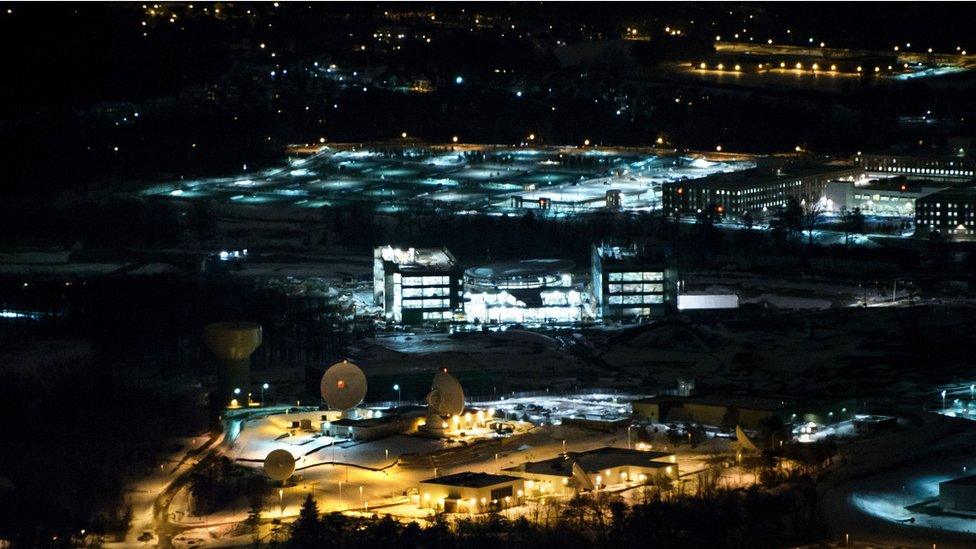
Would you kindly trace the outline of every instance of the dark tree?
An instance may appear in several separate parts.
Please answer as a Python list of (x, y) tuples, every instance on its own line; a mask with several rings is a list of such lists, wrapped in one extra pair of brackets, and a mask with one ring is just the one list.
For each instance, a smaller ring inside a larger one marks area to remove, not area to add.
[(289, 547), (301, 549), (313, 549), (322, 546), (324, 542), (323, 529), (322, 525), (319, 520), (319, 513), (317, 504), (311, 494), (308, 494), (302, 504), (298, 517), (292, 525), (291, 530), (291, 537), (288, 544)]

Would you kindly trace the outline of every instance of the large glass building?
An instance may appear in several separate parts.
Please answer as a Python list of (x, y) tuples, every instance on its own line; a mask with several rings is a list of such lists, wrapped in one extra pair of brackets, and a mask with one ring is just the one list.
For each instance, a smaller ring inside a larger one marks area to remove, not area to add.
[(374, 249), (374, 304), (382, 307), (387, 317), (401, 323), (412, 324), (453, 320), (455, 312), (460, 311), (461, 274), (454, 256), (445, 248), (411, 248), (403, 249), (387, 246)]
[(656, 257), (635, 245), (626, 247), (602, 243), (591, 248), (591, 271), (593, 291), (597, 314), (605, 320), (635, 319), (648, 316), (660, 316), (675, 309), (677, 298), (677, 284), (675, 271), (667, 268), (663, 257)]

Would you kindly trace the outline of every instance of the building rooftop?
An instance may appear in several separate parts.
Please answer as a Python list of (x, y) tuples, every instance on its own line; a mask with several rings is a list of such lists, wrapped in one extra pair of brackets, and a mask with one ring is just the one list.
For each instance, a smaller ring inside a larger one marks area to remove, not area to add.
[(331, 422), (331, 426), (345, 427), (368, 428), (399, 421), (405, 419), (409, 419), (421, 416), (426, 414), (426, 407), (417, 406), (400, 408), (394, 413), (384, 413), (381, 417), (363, 418), (341, 418)]
[(513, 481), (521, 481), (522, 479), (515, 477), (504, 475), (498, 475), (480, 472), (461, 472), (455, 474), (423, 480), (421, 483), (474, 488), (479, 488), (486, 487)]
[(504, 280), (558, 275), (572, 270), (576, 264), (572, 261), (559, 259), (529, 259), (527, 260), (495, 263), (487, 265), (469, 268), (465, 272), (466, 277), (477, 279)]
[(976, 486), (976, 475), (971, 475), (969, 476), (960, 477), (946, 481), (941, 482), (940, 484), (965, 485), (968, 486)]
[(445, 248), (397, 248), (390, 246), (378, 248), (383, 261), (395, 264), (402, 270), (411, 269), (445, 269), (454, 268), (457, 262), (454, 256)]
[(698, 187), (713, 187), (725, 189), (730, 187), (743, 188), (751, 188), (756, 186), (812, 176), (832, 174), (852, 170), (854, 166), (835, 164), (823, 164), (815, 166), (794, 167), (777, 169), (753, 168), (736, 172), (720, 173), (697, 179), (665, 183), (669, 186), (680, 186), (692, 184)]
[(634, 450), (618, 448), (605, 447), (584, 452), (570, 452), (562, 456), (544, 461), (528, 462), (516, 467), (505, 469), (511, 471), (522, 471), (537, 474), (569, 477), (573, 476), (573, 463), (578, 464), (586, 473), (596, 473), (611, 468), (626, 466), (653, 468), (663, 468), (669, 466), (669, 462), (657, 461), (674, 455), (666, 452)]
[(623, 246), (602, 242), (599, 244), (594, 244), (594, 248), (601, 261), (604, 266), (620, 266), (639, 265), (658, 264), (662, 262), (661, 254), (653, 254), (643, 246), (634, 245)]
[(945, 200), (949, 201), (953, 200), (964, 201), (972, 201), (976, 200), (976, 187), (965, 186), (967, 187), (950, 187), (924, 197), (926, 201), (939, 200)]
[(972, 158), (976, 157), (973, 145), (974, 139), (969, 137), (963, 137), (950, 139), (938, 146), (920, 146), (913, 143), (909, 144), (896, 145), (884, 150), (864, 153), (865, 156), (893, 156), (927, 158)]
[[(929, 193), (946, 188), (945, 183), (927, 179), (907, 178), (903, 176), (889, 178), (871, 179), (865, 184), (858, 184), (853, 186), (854, 191), (895, 191), (909, 193)], [(850, 182), (842, 181), (842, 183), (850, 184)]]

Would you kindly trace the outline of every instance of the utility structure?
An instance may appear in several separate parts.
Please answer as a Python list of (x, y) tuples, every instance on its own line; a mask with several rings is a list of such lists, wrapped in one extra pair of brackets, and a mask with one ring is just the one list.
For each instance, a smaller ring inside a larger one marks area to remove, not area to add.
[(204, 329), (204, 340), (207, 347), (219, 361), (217, 372), (216, 399), (220, 406), (228, 407), (247, 406), (249, 402), (248, 393), (250, 389), (250, 356), (262, 343), (262, 325), (250, 322), (219, 322), (206, 325)]

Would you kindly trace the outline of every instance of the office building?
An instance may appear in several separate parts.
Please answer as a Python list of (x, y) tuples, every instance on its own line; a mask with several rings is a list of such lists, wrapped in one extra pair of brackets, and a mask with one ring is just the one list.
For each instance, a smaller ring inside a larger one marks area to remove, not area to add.
[(602, 243), (593, 245), (591, 251), (591, 270), (592, 290), (598, 316), (604, 320), (634, 318), (642, 316), (659, 316), (675, 309), (677, 301), (677, 277), (675, 271), (666, 267), (663, 256), (656, 256), (644, 248), (634, 245), (628, 247)]
[(827, 183), (825, 196), (827, 211), (840, 214), (858, 209), (866, 215), (901, 217), (914, 217), (917, 199), (944, 189), (946, 185), (931, 181), (911, 181), (902, 176), (888, 179), (874, 179), (861, 182), (843, 181), (832, 181)]
[(494, 508), (504, 508), (519, 502), (524, 495), (524, 479), (512, 476), (491, 474), (480, 472), (463, 472), (424, 480), (419, 483), (419, 507), (435, 509), (450, 513), (482, 513)]
[(827, 182), (834, 180), (854, 180), (860, 177), (862, 170), (857, 167), (827, 164), (809, 167), (794, 167), (786, 166), (774, 169), (756, 168), (737, 172), (717, 174), (698, 179), (663, 183), (662, 188), (662, 202), (664, 214), (672, 216), (694, 215), (714, 206), (717, 215), (728, 218), (737, 218), (746, 212), (761, 213), (785, 206), (790, 197), (799, 200), (818, 200), (823, 196)]
[(976, 155), (973, 150), (976, 141), (971, 138), (953, 138), (940, 145), (928, 147), (914, 146), (894, 148), (888, 151), (862, 154), (857, 155), (857, 161), (862, 170), (866, 172), (890, 175), (905, 175), (952, 182), (963, 182), (971, 180), (976, 176)]
[(584, 452), (570, 452), (548, 460), (524, 463), (504, 470), (506, 474), (524, 478), (526, 494), (531, 497), (549, 495), (570, 495), (576, 492), (597, 490), (611, 486), (648, 484), (662, 477), (678, 479), (678, 468), (674, 453), (605, 447)]
[(976, 187), (951, 187), (920, 198), (916, 201), (915, 219), (917, 236), (927, 236), (936, 233), (948, 238), (959, 240), (972, 240), (976, 234)]
[(461, 272), (453, 255), (445, 248), (412, 248), (404, 249), (385, 246), (374, 249), (374, 304), (382, 306), (386, 317), (405, 324), (416, 324), (426, 322), (451, 321), (460, 309)]

